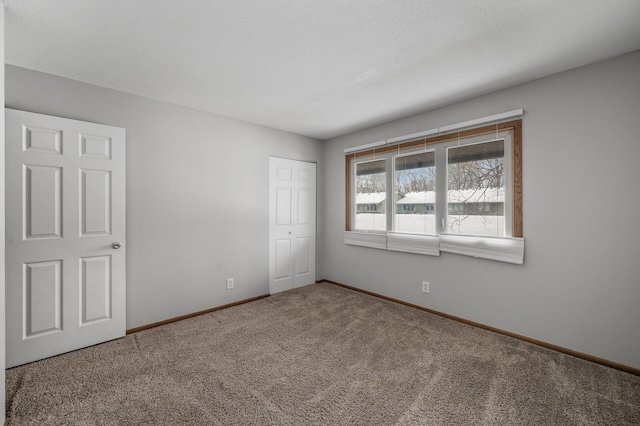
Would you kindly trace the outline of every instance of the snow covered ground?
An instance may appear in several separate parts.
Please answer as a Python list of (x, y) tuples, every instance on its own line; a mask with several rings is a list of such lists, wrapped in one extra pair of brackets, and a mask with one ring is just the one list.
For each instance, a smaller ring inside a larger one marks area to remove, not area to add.
[[(495, 236), (499, 237), (504, 236), (504, 216), (466, 216), (449, 215), (447, 223), (446, 233), (487, 236)], [(396, 231), (401, 232), (425, 234), (436, 234), (435, 221), (435, 215), (407, 214), (399, 214), (395, 216), (395, 227)], [(386, 216), (383, 214), (360, 213), (356, 215), (356, 229), (379, 230), (383, 231), (386, 230)]]

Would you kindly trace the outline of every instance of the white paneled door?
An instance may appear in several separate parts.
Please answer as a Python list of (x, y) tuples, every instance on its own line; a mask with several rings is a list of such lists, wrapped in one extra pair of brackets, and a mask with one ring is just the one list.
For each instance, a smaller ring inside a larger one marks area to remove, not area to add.
[(124, 336), (125, 330), (125, 129), (8, 109), (6, 109), (6, 366), (11, 367)]
[(270, 269), (269, 278), (271, 294), (314, 283), (316, 279), (316, 164), (279, 158), (270, 157), (270, 198), (269, 207), (270, 235), (269, 240), (270, 244), (269, 255)]

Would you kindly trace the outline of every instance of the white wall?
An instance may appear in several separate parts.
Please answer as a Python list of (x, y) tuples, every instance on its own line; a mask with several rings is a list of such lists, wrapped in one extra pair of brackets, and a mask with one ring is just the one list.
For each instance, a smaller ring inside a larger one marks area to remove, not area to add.
[[(322, 265), (323, 277), (329, 279), (634, 367), (640, 369), (640, 307), (640, 50), (627, 55), (553, 76), (327, 141), (324, 152), (324, 185)], [(526, 243), (524, 267), (444, 253), (439, 258), (349, 246), (343, 244), (345, 187), (344, 176), (344, 148), (511, 110), (524, 107), (523, 132), (523, 226)], [(421, 280), (431, 281), (431, 293), (427, 295), (420, 292)]]
[[(309, 161), (320, 161), (322, 146), (320, 141), (251, 124), (12, 66), (6, 66), (6, 106), (13, 108), (127, 128), (127, 327), (131, 328), (268, 293), (268, 183), (270, 155)], [(235, 290), (226, 291), (224, 284), (227, 277), (235, 277)]]

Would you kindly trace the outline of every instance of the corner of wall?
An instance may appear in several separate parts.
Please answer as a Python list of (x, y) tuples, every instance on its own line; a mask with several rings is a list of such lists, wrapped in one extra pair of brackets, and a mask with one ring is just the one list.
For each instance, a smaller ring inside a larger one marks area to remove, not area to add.
[[(0, 385), (0, 401), (5, 401), (5, 375), (4, 371), (5, 359), (5, 304), (4, 300), (5, 288), (5, 235), (4, 231), (5, 227), (5, 203), (4, 190), (5, 186), (4, 153), (5, 142), (4, 137), (5, 133), (4, 128), (4, 110), (0, 116), (0, 219), (0, 316), (0, 363), (3, 373)], [(0, 57), (2, 64), (4, 64), (4, 1), (0, 10)], [(0, 69), (0, 94), (3, 100), (4, 106), (4, 65)], [(5, 417), (5, 410), (3, 409), (0, 414), (0, 421), (4, 421)]]

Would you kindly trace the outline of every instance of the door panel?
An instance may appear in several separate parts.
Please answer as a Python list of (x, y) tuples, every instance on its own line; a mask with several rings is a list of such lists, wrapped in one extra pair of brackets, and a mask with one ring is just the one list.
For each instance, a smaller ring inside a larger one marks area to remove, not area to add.
[(80, 134), (80, 157), (91, 158), (104, 159), (106, 160), (111, 159), (111, 147), (112, 139), (103, 137)]
[(23, 151), (38, 152), (52, 154), (62, 154), (62, 131), (54, 129), (37, 128), (25, 125), (23, 129), (24, 134), (23, 143)]
[(81, 258), (80, 291), (80, 297), (82, 313), (81, 320), (81, 325), (100, 320), (111, 318), (111, 288), (112, 284), (111, 273), (111, 256), (96, 256), (98, 257)]
[(290, 226), (292, 222), (291, 219), (291, 213), (292, 197), (291, 188), (284, 188), (280, 187), (276, 189), (276, 226)]
[[(125, 208), (125, 129), (8, 109), (6, 115), (6, 366), (11, 367), (123, 336), (125, 332), (125, 261), (126, 257)], [(122, 248), (115, 250), (112, 245), (121, 242)]]
[(24, 198), (25, 204), (23, 217), (25, 239), (57, 238), (61, 238), (62, 220), (62, 168), (32, 165), (24, 165)]
[(293, 170), (291, 166), (289, 165), (276, 165), (276, 172), (275, 179), (279, 181), (291, 181), (292, 179), (293, 174)]
[(102, 235), (111, 235), (111, 172), (106, 170), (86, 170), (80, 169), (80, 222), (81, 236)]
[(309, 208), (313, 207), (311, 201), (311, 192), (310, 188), (298, 188), (297, 209), (297, 225), (309, 225), (312, 213)]
[(270, 261), (270, 293), (272, 294), (315, 282), (316, 206), (316, 165), (312, 163), (270, 157), (270, 247), (269, 251)]
[(289, 238), (284, 240), (279, 240), (275, 241), (275, 274), (274, 278), (277, 280), (281, 280), (291, 278), (290, 272), (291, 252), (291, 242)]
[(310, 272), (310, 237), (302, 237), (297, 239), (296, 244), (296, 251), (295, 260), (296, 266), (295, 271), (296, 277)]
[(36, 262), (24, 265), (24, 296), (25, 302), (24, 323), (25, 327), (24, 338), (30, 338), (38, 335), (62, 330), (62, 300), (61, 296), (62, 270), (62, 260), (46, 262)]

